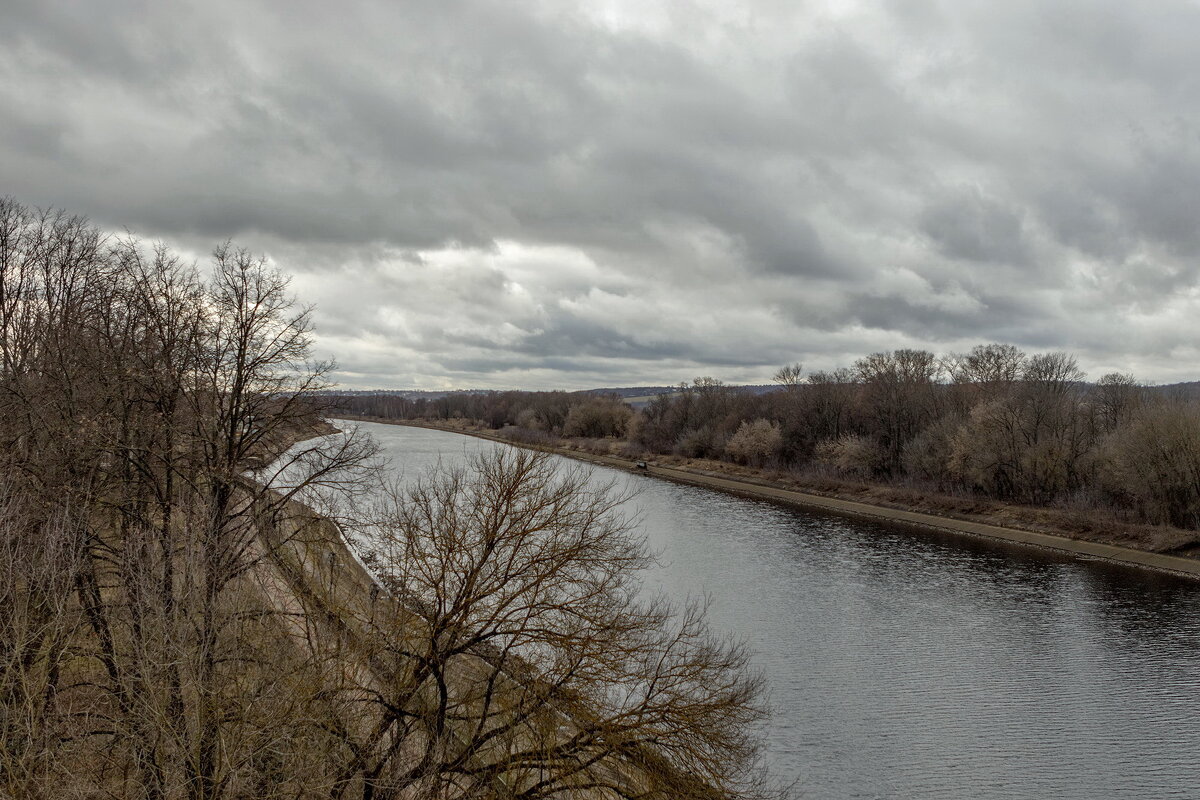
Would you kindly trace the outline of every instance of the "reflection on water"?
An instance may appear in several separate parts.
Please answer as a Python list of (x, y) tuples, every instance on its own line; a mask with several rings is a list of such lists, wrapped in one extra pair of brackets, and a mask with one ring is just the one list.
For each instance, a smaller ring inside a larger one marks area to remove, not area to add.
[[(735, 631), (749, 640), (770, 679), (775, 716), (770, 725), (770, 761), (777, 775), (798, 779), (804, 797), (825, 798), (1200, 798), (1200, 611), (1200, 583), (936, 533), (919, 533), (805, 513), (762, 502), (597, 468), (637, 491), (647, 537), (665, 561), (647, 583), (677, 597), (706, 592), (712, 599), (710, 618), (715, 628)], [(440, 459), (450, 465), (493, 445), (471, 437), (397, 426), (369, 425), (397, 469), (412, 477)]]

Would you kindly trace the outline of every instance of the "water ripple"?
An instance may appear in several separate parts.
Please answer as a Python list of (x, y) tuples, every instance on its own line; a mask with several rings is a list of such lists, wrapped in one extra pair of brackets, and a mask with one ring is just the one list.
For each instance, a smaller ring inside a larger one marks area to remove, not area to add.
[[(801, 513), (766, 503), (614, 472), (626, 486), (636, 488), (650, 543), (662, 552), (664, 564), (648, 582), (675, 596), (708, 592), (714, 626), (746, 635), (771, 681), (770, 762), (781, 778), (798, 780), (805, 798), (1199, 798), (1200, 781), (1200, 585), (1164, 576), (933, 533), (916, 533)], [(369, 427), (410, 475), (440, 456), (448, 460), (489, 445), (450, 434), (389, 426)]]

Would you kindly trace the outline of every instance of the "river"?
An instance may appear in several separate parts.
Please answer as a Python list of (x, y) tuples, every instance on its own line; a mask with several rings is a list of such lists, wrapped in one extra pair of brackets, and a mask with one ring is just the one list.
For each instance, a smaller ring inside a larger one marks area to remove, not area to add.
[[(747, 639), (770, 682), (774, 716), (769, 724), (767, 757), (775, 775), (798, 782), (802, 798), (1199, 798), (1200, 779), (1200, 582), (938, 533), (924, 533), (824, 516), (597, 466), (596, 473), (636, 492), (646, 536), (664, 564), (648, 577), (648, 585), (678, 598), (705, 592), (711, 597), (710, 622)], [(454, 465), (493, 443), (440, 431), (366, 423), (396, 471), (411, 479), (438, 461)]]

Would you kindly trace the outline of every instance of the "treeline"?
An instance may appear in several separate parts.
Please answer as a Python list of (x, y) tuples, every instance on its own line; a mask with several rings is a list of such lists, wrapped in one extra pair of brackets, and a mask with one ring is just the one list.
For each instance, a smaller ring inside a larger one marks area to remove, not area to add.
[[(741, 646), (709, 635), (698, 607), (642, 600), (632, 589), (649, 556), (610, 492), (528, 453), (499, 455), (429, 478), (410, 491), (376, 492), (371, 514), (344, 508), (343, 529), (370, 531), (376, 583), (345, 552), (339, 528), (302, 505), (372, 488), (374, 445), (355, 430), (329, 437), (319, 418), (330, 365), (311, 360), (309, 314), (287, 295), (287, 278), (247, 252), (222, 244), (207, 270), (185, 262), (166, 247), (106, 235), (80, 218), (0, 199), (0, 797), (147, 800), (254, 798), (564, 797), (755, 798), (768, 796), (756, 782), (761, 683)], [(270, 488), (274, 469), (286, 474), (285, 488)]]
[[(0, 797), (203, 798), (293, 795), (321, 770), (313, 754), (334, 749), (298, 713), (297, 699), (314, 678), (257, 582), (272, 551), (263, 534), (283, 519), (288, 495), (268, 491), (246, 474), (321, 423), (312, 393), (327, 386), (327, 366), (309, 359), (309, 318), (287, 295), (287, 280), (264, 262), (226, 244), (216, 249), (211, 270), (204, 273), (163, 246), (108, 236), (81, 218), (58, 211), (36, 211), (0, 197), (0, 619)], [(317, 441), (297, 454), (294, 485), (313, 488), (371, 453), (361, 436)]]
[(494, 429), (510, 426), (562, 436), (611, 437), (624, 437), (632, 411), (617, 394), (598, 395), (588, 392), (535, 392), (506, 391), (448, 395), (432, 399), (422, 398), (412, 399), (388, 395), (330, 395), (328, 401), (337, 412), (388, 419), (470, 420)]
[(1006, 344), (985, 344), (964, 353), (943, 355), (908, 349), (869, 355), (842, 369), (806, 373), (798, 363), (784, 367), (776, 375), (778, 390), (758, 395), (703, 377), (634, 411), (616, 399), (559, 393), (500, 393), (428, 403), (375, 404), (368, 398), (339, 398), (338, 406), (348, 412), (409, 419), (472, 419), (497, 429), (506, 426), (560, 436), (623, 438), (628, 454), (650, 453), (725, 460), (756, 466), (808, 471), (863, 481), (899, 482), (1035, 505), (1063, 503), (1114, 509), (1144, 522), (1200, 529), (1200, 406), (1192, 399), (1145, 387), (1131, 376), (1113, 373), (1089, 383), (1074, 357), (1062, 352), (1031, 354)]

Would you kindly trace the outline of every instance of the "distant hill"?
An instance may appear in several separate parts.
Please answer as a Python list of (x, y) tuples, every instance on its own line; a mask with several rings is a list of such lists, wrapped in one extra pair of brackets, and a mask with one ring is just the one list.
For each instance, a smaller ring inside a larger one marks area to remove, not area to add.
[(340, 396), (393, 396), (411, 400), (423, 399), (432, 400), (454, 395), (475, 395), (486, 394), (491, 390), (476, 389), (431, 391), (427, 390), (403, 390), (381, 389), (358, 390), (340, 389), (329, 389), (318, 392), (318, 394)]
[(602, 388), (583, 390), (577, 393), (596, 395), (616, 395), (623, 398), (642, 397), (650, 397), (662, 394), (668, 394), (677, 391), (678, 386), (643, 386), (639, 387), (628, 387)]
[[(654, 386), (603, 388), (586, 390), (582, 393), (601, 395), (617, 395), (623, 398), (650, 397), (677, 392), (679, 388), (677, 384), (672, 386)], [(728, 385), (727, 388), (745, 391), (755, 394), (761, 394), (779, 388), (775, 383), (765, 385)]]
[(1147, 387), (1150, 391), (1173, 397), (1190, 400), (1200, 400), (1200, 381), (1192, 381), (1172, 384), (1167, 384)]
[[(393, 396), (411, 400), (423, 399), (432, 400), (455, 395), (480, 395), (510, 391), (527, 391), (522, 390), (467, 389), (449, 390), (373, 389), (363, 390), (331, 389), (320, 392), (320, 394), (343, 396)], [(678, 391), (678, 386), (642, 386), (638, 387), (617, 387), (591, 389), (566, 392), (570, 394), (615, 395), (628, 400), (648, 400), (662, 394), (669, 394)], [(726, 388), (758, 394), (762, 394), (780, 387), (773, 384), (764, 385), (730, 385)]]
[[(426, 390), (404, 389), (371, 389), (365, 390), (329, 389), (318, 393), (322, 394), (344, 396), (396, 396), (411, 400), (424, 399), (431, 400), (453, 395), (481, 395), (511, 391), (529, 391), (517, 389), (500, 390), (490, 389)], [(660, 385), (656, 386), (610, 387), (571, 391), (561, 390), (567, 394), (616, 395), (635, 405), (647, 403), (658, 395), (676, 393), (679, 389), (678, 385)], [(1168, 384), (1154, 385), (1145, 387), (1149, 392), (1175, 397), (1200, 401), (1200, 380)], [(761, 395), (781, 388), (776, 384), (762, 384), (736, 385), (730, 384), (725, 388)], [(1084, 387), (1092, 385), (1088, 382), (1081, 382), (1079, 386)]]

